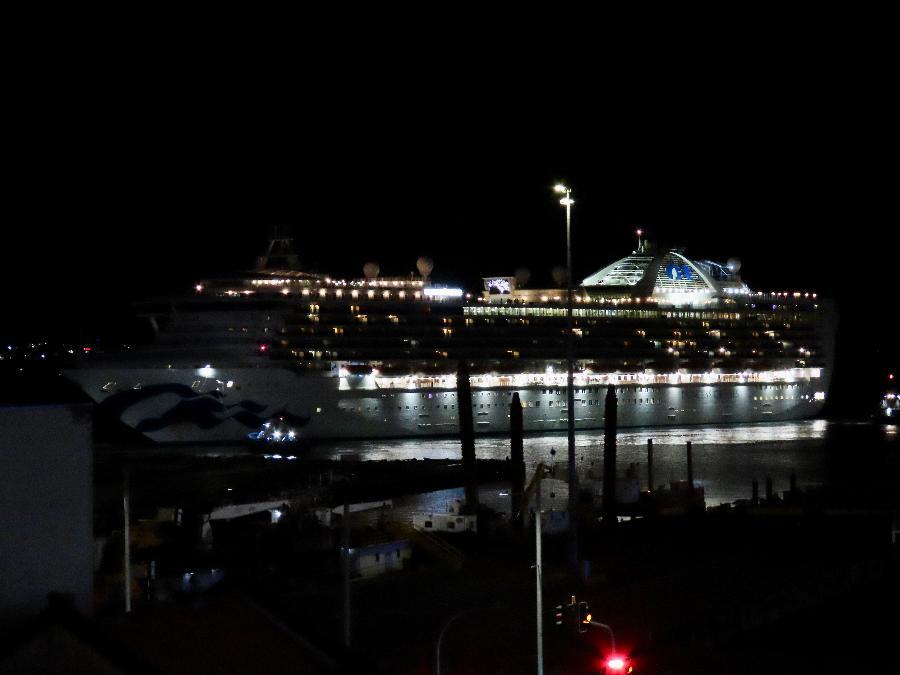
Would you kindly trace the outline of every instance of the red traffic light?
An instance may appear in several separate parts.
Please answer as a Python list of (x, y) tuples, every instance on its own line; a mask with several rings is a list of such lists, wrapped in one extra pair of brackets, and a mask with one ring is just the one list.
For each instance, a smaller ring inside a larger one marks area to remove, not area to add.
[(605, 661), (606, 672), (611, 673), (622, 673), (627, 674), (633, 672), (633, 666), (628, 658), (620, 656), (611, 656)]

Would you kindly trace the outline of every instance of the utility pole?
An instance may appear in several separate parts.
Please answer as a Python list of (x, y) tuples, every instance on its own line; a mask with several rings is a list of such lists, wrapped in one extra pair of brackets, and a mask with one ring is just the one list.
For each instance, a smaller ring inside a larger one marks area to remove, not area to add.
[(123, 493), (124, 549), (124, 559), (123, 563), (124, 573), (124, 592), (125, 614), (131, 613), (131, 572), (130, 549), (130, 517), (129, 494), (129, 476), (128, 471), (126, 468), (123, 473)]
[(534, 476), (525, 491), (522, 498), (522, 510), (526, 508), (532, 494), (535, 493), (535, 548), (536, 562), (535, 566), (536, 600), (536, 629), (537, 651), (537, 675), (543, 675), (543, 623), (542, 594), (542, 543), (541, 506), (541, 484), (546, 468), (543, 463), (539, 463), (536, 468)]
[(343, 567), (342, 572), (343, 580), (343, 630), (344, 646), (349, 649), (351, 645), (351, 625), (350, 570), (351, 566), (350, 549), (350, 532), (349, 489), (345, 495), (342, 514), (342, 520), (343, 534), (342, 539)]
[(541, 520), (541, 483), (543, 467), (539, 464), (536, 479), (536, 503), (535, 526), (536, 576), (536, 628), (537, 650), (537, 675), (543, 675), (543, 633), (542, 586), (542, 556), (541, 541), (542, 537)]

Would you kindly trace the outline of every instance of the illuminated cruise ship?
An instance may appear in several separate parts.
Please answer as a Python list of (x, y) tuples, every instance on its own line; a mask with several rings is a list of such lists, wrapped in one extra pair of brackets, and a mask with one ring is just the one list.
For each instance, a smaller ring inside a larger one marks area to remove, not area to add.
[(235, 442), (250, 438), (358, 438), (451, 435), (458, 432), (456, 373), (461, 360), (469, 365), (476, 433), (507, 433), (512, 393), (521, 394), (526, 432), (564, 431), (571, 413), (579, 430), (604, 426), (603, 401), (608, 384), (617, 386), (619, 426), (646, 426), (759, 422), (805, 418), (820, 413), (828, 390), (835, 328), (831, 306), (810, 292), (754, 293), (740, 278), (740, 261), (693, 260), (677, 249), (654, 250), (640, 239), (636, 250), (585, 278), (574, 290), (574, 411), (566, 409), (567, 317), (566, 290), (529, 288), (527, 273), (485, 278), (480, 294), (430, 283), (431, 261), (420, 258), (416, 275), (382, 278), (375, 263), (366, 264), (363, 278), (347, 280), (300, 271), (291, 255), (272, 265), (283, 240), (275, 240), (255, 271), (231, 278), (198, 282), (192, 294), (139, 308), (156, 333), (152, 342), (122, 354), (87, 354), (79, 367), (66, 372), (107, 412), (156, 442)]

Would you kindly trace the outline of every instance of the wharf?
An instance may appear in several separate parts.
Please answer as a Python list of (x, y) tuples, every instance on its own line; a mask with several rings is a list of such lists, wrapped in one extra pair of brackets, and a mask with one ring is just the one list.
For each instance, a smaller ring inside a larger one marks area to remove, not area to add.
[[(464, 484), (463, 466), (459, 459), (389, 460), (366, 461), (301, 458), (294, 460), (266, 458), (258, 455), (208, 456), (170, 454), (154, 456), (144, 454), (138, 458), (109, 453), (97, 456), (95, 467), (97, 513), (115, 513), (122, 494), (123, 474), (127, 471), (134, 508), (166, 505), (204, 509), (234, 501), (260, 501), (271, 498), (288, 500), (311, 495), (326, 502), (339, 491), (341, 500), (348, 497), (353, 501), (371, 501), (411, 494), (459, 487)], [(510, 463), (504, 460), (477, 460), (477, 480), (484, 483), (509, 479)]]

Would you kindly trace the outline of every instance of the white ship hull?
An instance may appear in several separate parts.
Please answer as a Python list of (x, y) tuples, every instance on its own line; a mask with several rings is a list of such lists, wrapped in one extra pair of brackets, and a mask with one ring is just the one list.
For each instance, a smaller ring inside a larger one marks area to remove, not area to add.
[[(458, 434), (459, 428), (456, 389), (435, 387), (406, 389), (348, 386), (347, 378), (315, 373), (298, 373), (283, 367), (221, 369), (198, 376), (197, 369), (165, 369), (89, 368), (66, 371), (100, 406), (153, 441), (164, 443), (212, 442), (231, 443), (244, 441), (266, 421), (282, 416), (300, 439), (420, 437)], [(824, 369), (819, 377), (794, 381), (733, 383), (617, 384), (619, 427), (644, 427), (763, 422), (801, 419), (818, 415), (824, 403), (827, 382)], [(509, 405), (514, 391), (521, 395), (525, 432), (563, 431), (567, 428), (566, 387), (541, 385), (480, 387), (472, 386), (473, 416), (476, 434), (509, 433)], [(578, 430), (603, 428), (606, 386), (576, 386), (575, 425)]]

